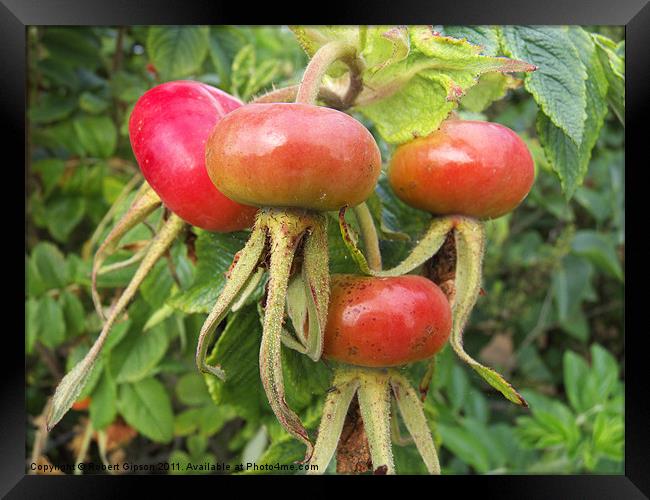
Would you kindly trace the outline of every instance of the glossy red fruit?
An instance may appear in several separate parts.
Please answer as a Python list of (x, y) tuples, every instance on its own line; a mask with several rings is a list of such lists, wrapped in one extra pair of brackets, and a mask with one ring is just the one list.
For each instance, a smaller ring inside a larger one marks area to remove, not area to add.
[(205, 167), (205, 144), (210, 133), (219, 120), (242, 104), (239, 100), (220, 90), (200, 82), (188, 81), (174, 81), (161, 84), (149, 90), (137, 102), (129, 120), (129, 133), (134, 154), (145, 178), (167, 207), (188, 223), (210, 231), (227, 232), (244, 229), (252, 225), (256, 209), (230, 200), (216, 189), (208, 177)]
[(448, 120), (433, 134), (399, 146), (394, 153), (389, 170), (389, 181), (396, 195), (409, 205), (438, 215), (464, 215), (482, 219), (499, 217), (513, 210), (528, 195), (534, 180), (534, 166), (532, 157), (525, 143), (514, 131), (500, 124), (478, 121)]
[(250, 104), (240, 108), (225, 117), (215, 128), (208, 141), (206, 152), (206, 165), (211, 179), (220, 191), (239, 202), (257, 206), (306, 208), (320, 211), (337, 210), (345, 205), (353, 206), (365, 201), (374, 189), (381, 170), (380, 150), (370, 132), (359, 122), (347, 114), (329, 108), (299, 103), (277, 103), (273, 104)]
[(452, 324), (451, 309), (446, 297), (436, 284), (423, 277), (414, 275), (384, 278), (350, 275), (333, 275), (331, 281), (331, 293), (323, 356), (328, 359), (358, 366), (375, 367), (386, 367), (397, 366), (429, 358), (440, 350), (449, 337)]

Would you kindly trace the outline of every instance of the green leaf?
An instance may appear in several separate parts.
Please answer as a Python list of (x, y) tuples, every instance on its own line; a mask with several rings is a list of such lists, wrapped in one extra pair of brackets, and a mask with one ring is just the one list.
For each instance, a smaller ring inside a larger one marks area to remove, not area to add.
[(262, 327), (255, 305), (249, 305), (230, 315), (227, 325), (215, 345), (206, 362), (211, 366), (220, 365), (227, 377), (225, 382), (210, 374), (205, 375), (210, 394), (217, 405), (226, 404), (234, 406), (242, 417), (255, 419), (265, 411), (269, 411), (268, 404), (260, 378), (259, 371), (259, 348), (261, 339)]
[(114, 153), (117, 142), (117, 130), (112, 120), (107, 116), (83, 116), (74, 120), (73, 124), (80, 145), (89, 157), (108, 158)]
[(99, 42), (91, 28), (69, 27), (51, 27), (47, 26), (41, 41), (48, 55), (57, 65), (69, 67), (73, 69), (82, 68), (94, 69), (98, 67), (102, 61), (99, 48)]
[(85, 215), (86, 207), (86, 200), (80, 196), (65, 196), (54, 200), (47, 207), (45, 215), (45, 219), (48, 230), (56, 240), (64, 243), (67, 241), (70, 234), (81, 221)]
[(542, 113), (538, 114), (537, 128), (544, 150), (549, 162), (561, 181), (562, 188), (567, 199), (573, 196), (577, 187), (582, 183), (587, 172), (592, 150), (599, 136), (607, 111), (606, 97), (608, 85), (594, 45), (588, 33), (579, 27), (569, 27), (568, 36), (577, 52), (583, 67), (587, 71), (585, 108), (587, 117), (584, 123), (584, 127), (581, 141), (577, 142), (568, 134), (554, 123), (552, 118)]
[(59, 298), (59, 302), (63, 311), (66, 328), (66, 335), (69, 337), (73, 337), (82, 333), (85, 328), (85, 311), (83, 305), (78, 297), (74, 294), (65, 290), (64, 289)]
[[(604, 73), (609, 85), (608, 96), (608, 100), (614, 112), (622, 124), (625, 125), (625, 66), (624, 49), (621, 54), (618, 46), (610, 39), (602, 35), (596, 34), (591, 34), (596, 45), (599, 58), (604, 69)], [(624, 41), (622, 46), (624, 48)]]
[(225, 272), (229, 269), (236, 253), (243, 248), (248, 237), (249, 233), (245, 232), (227, 233), (212, 233), (204, 231), (199, 233), (196, 243), (196, 253), (198, 260), (195, 272), (195, 279), (190, 287), (170, 298), (168, 304), (187, 313), (208, 313), (212, 308), (226, 281)]
[(314, 362), (310, 358), (291, 349), (282, 348), (282, 360), (283, 372), (287, 403), (294, 410), (299, 411), (307, 407), (311, 403), (313, 396), (320, 396), (324, 394), (330, 386), (330, 375), (329, 371), (322, 362)]
[(105, 99), (93, 93), (89, 92), (83, 92), (79, 97), (79, 106), (82, 110), (91, 114), (99, 114), (105, 112), (109, 105), (109, 102)]
[(150, 377), (133, 384), (120, 385), (118, 405), (120, 413), (128, 424), (135, 428), (140, 433), (155, 442), (164, 443), (169, 443), (173, 439), (174, 422), (171, 402), (164, 386), (156, 378)]
[(570, 314), (574, 313), (584, 299), (585, 293), (587, 290), (593, 274), (593, 268), (589, 262), (574, 255), (567, 255), (562, 260), (559, 267), (552, 276), (553, 296), (557, 307), (559, 320), (564, 321), (568, 319)]
[(33, 103), (28, 112), (29, 121), (33, 124), (43, 124), (61, 120), (69, 116), (75, 109), (77, 102), (76, 96), (71, 95), (63, 96), (50, 93), (46, 93), (41, 96), (37, 102)]
[(149, 28), (146, 46), (153, 64), (164, 80), (172, 80), (186, 77), (195, 73), (199, 70), (208, 52), (209, 42), (209, 28), (204, 26), (197, 27), (189, 26), (154, 26)]
[(89, 409), (90, 418), (94, 429), (99, 430), (103, 429), (114, 421), (117, 413), (117, 387), (114, 380), (110, 375), (108, 370), (104, 370), (100, 379), (91, 395), (91, 401)]
[(54, 245), (48, 242), (39, 242), (33, 249), (29, 261), (29, 265), (32, 272), (31, 276), (42, 284), (45, 290), (63, 288), (68, 282), (69, 278), (66, 271), (65, 258), (59, 249)]
[(190, 406), (196, 406), (201, 405), (207, 402), (211, 402), (210, 395), (207, 389), (206, 384), (202, 376), (197, 371), (192, 371), (182, 376), (178, 381), (175, 389), (178, 399), (184, 404)]
[(621, 281), (623, 281), (623, 273), (613, 238), (593, 230), (579, 230), (576, 234), (572, 244), (572, 252), (576, 255), (587, 258), (598, 268)]
[[(355, 102), (355, 109), (373, 121), (380, 135), (389, 143), (402, 143), (435, 131), (467, 90), (474, 85), (481, 74), (493, 71), (503, 72), (530, 71), (533, 67), (526, 63), (497, 57), (481, 55), (484, 48), (466, 41), (440, 35), (429, 27), (417, 26), (405, 27), (296, 27), (292, 28), (299, 42), (310, 56), (320, 47), (331, 41), (338, 41), (356, 48), (359, 56), (366, 63), (361, 75), (364, 82), (364, 89)], [(340, 62), (333, 65), (329, 73), (330, 77), (339, 78), (328, 82), (332, 87), (345, 86), (347, 68)]]
[(63, 313), (60, 305), (51, 296), (47, 295), (40, 300), (37, 317), (37, 322), (35, 326), (37, 333), (37, 338), (46, 346), (52, 349), (58, 347), (65, 339), (65, 325)]
[(479, 473), (484, 473), (490, 471), (490, 454), (478, 437), (474, 435), (467, 430), (456, 425), (452, 426), (441, 422), (437, 424), (437, 429), (442, 438), (442, 446), (446, 448), (463, 461), (474, 468)]
[(443, 33), (448, 36), (459, 39), (466, 39), (469, 43), (483, 47), (482, 54), (492, 56), (497, 56), (499, 49), (498, 32), (491, 26), (443, 26)]
[(588, 408), (583, 401), (583, 392), (590, 374), (589, 367), (583, 358), (571, 351), (567, 351), (564, 355), (563, 360), (563, 364), (564, 384), (567, 397), (573, 408), (578, 412), (587, 410)]
[(502, 31), (502, 39), (505, 52), (510, 56), (528, 61), (539, 68), (525, 77), (525, 85), (549, 120), (564, 133), (578, 146), (582, 143), (587, 114), (586, 110), (587, 100), (586, 80), (587, 74), (578, 51), (574, 46), (568, 27), (542, 26), (503, 26)]
[(143, 333), (134, 328), (128, 337), (121, 342), (113, 351), (111, 357), (112, 372), (116, 374), (117, 383), (131, 382), (135, 383), (151, 374), (153, 370), (164, 356), (169, 344), (168, 338), (160, 328), (154, 328)]
[(44, 196), (47, 197), (52, 191), (54, 189), (61, 178), (65, 170), (65, 163), (62, 159), (56, 158), (48, 158), (31, 163), (31, 169), (33, 172), (38, 173), (44, 188)]
[(480, 77), (478, 84), (470, 88), (462, 99), (461, 104), (462, 108), (478, 113), (482, 111), (495, 101), (504, 97), (508, 89), (513, 88), (517, 86), (516, 81), (508, 75), (493, 73), (489, 73)]

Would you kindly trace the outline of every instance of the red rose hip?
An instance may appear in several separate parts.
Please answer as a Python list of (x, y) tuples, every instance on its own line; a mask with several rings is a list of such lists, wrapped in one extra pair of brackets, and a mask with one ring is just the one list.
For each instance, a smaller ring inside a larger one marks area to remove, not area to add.
[(243, 105), (239, 100), (220, 90), (205, 84), (193, 81), (172, 81), (157, 86), (149, 90), (137, 102), (129, 120), (129, 133), (133, 150), (144, 177), (168, 208), (188, 223), (210, 231), (227, 232), (239, 230), (252, 226), (256, 208), (242, 205), (226, 197), (215, 188), (208, 176), (205, 166), (205, 144), (212, 129), (224, 116)]
[(429, 358), (440, 350), (449, 337), (452, 322), (451, 309), (446, 297), (436, 284), (421, 276), (411, 275), (383, 278), (349, 275), (333, 275), (331, 281), (331, 292), (323, 357), (352, 365), (370, 367), (386, 367), (397, 366)]
[(430, 135), (399, 146), (394, 153), (389, 170), (389, 180), (392, 188), (398, 197), (409, 205), (437, 215), (464, 215), (480, 219), (496, 218), (513, 210), (528, 194), (534, 181), (534, 166), (532, 157), (525, 143), (514, 131), (500, 124), (478, 121), (448, 120), (435, 132)]
[(229, 114), (215, 127), (206, 147), (206, 163), (209, 175), (217, 188), (229, 197), (242, 203), (258, 206), (303, 208), (320, 211), (337, 210), (346, 205), (353, 206), (365, 201), (373, 191), (381, 170), (381, 159), (378, 147), (369, 131), (358, 121), (346, 114), (329, 108), (301, 103), (276, 103), (272, 104), (248, 104)]

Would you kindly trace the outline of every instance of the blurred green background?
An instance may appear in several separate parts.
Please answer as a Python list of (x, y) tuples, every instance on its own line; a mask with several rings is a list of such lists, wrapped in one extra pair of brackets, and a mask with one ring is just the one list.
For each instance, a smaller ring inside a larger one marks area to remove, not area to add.
[[(196, 230), (174, 246), (169, 262), (160, 262), (144, 283), (126, 318), (116, 326), (97, 373), (83, 394), (92, 398), (89, 408), (70, 412), (47, 437), (42, 430), (44, 406), (63, 374), (84, 355), (101, 328), (90, 297), (89, 271), (93, 252), (131, 200), (140, 175), (129, 144), (126, 124), (135, 101), (148, 89), (164, 81), (185, 78), (203, 81), (247, 100), (267, 89), (297, 83), (308, 59), (286, 27), (176, 27), (31, 27), (28, 31), (28, 220), (26, 242), (27, 461), (60, 465), (83, 461), (101, 463), (124, 461), (154, 467), (139, 473), (187, 473), (185, 464), (292, 463), (303, 451), (277, 426), (255, 378), (259, 327), (254, 303), (242, 309), (228, 324), (230, 338), (248, 338), (237, 345), (232, 364), (243, 364), (247, 355), (254, 366), (230, 386), (204, 382), (196, 371), (192, 356), (205, 310), (216, 297), (214, 281), (243, 243), (246, 234), (218, 236)], [(460, 106), (460, 117), (492, 120), (511, 127), (527, 141), (535, 157), (538, 178), (530, 195), (514, 213), (489, 223), (483, 291), (465, 334), (466, 351), (504, 374), (528, 398), (530, 411), (513, 406), (493, 391), (446, 348), (437, 360), (435, 379), (425, 405), (440, 452), (443, 474), (492, 473), (623, 473), (624, 158), (624, 128), (610, 111), (594, 150), (587, 178), (568, 202), (535, 137), (536, 102), (520, 87), (479, 114)], [(312, 430), (317, 424), (322, 396), (329, 383), (327, 367), (307, 363), (292, 352), (284, 355), (290, 396)], [(376, 197), (384, 203), (385, 228), (409, 234), (411, 240), (381, 240), (387, 264), (399, 261), (426, 224), (427, 217), (395, 200), (382, 180)], [(148, 239), (161, 214), (155, 213), (148, 224), (129, 232), (113, 262), (131, 256)], [(135, 266), (101, 276), (100, 286), (105, 304), (110, 304), (132, 276)], [(397, 473), (426, 473), (413, 445), (395, 446)], [(333, 229), (332, 270), (343, 271), (351, 267)], [(584, 27), (618, 41), (623, 38), (623, 27)], [(386, 162), (393, 149), (376, 135)], [(425, 366), (409, 368), (414, 384)]]

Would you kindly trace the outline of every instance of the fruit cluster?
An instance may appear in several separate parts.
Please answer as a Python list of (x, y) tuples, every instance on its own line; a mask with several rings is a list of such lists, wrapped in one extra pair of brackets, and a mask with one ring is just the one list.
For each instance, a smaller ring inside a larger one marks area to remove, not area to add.
[[(525, 144), (514, 132), (498, 124), (449, 118), (432, 134), (397, 146), (388, 169), (389, 183), (396, 195), (408, 205), (432, 213), (431, 226), (403, 263), (383, 271), (376, 231), (364, 201), (373, 193), (381, 172), (381, 153), (371, 133), (358, 121), (344, 112), (315, 104), (323, 68), (308, 67), (298, 93), (277, 93), (296, 102), (274, 102), (273, 93), (248, 104), (203, 83), (177, 80), (156, 86), (141, 97), (130, 116), (129, 131), (133, 150), (146, 181), (127, 212), (96, 253), (93, 269), (93, 295), (98, 312), (105, 321), (100, 337), (84, 359), (64, 378), (55, 395), (47, 426), (55, 425), (76, 400), (111, 329), (148, 272), (188, 224), (210, 231), (229, 232), (250, 228), (250, 236), (228, 272), (228, 279), (200, 332), (195, 362), (201, 371), (225, 379), (224, 370), (205, 361), (217, 327), (233, 306), (251, 293), (267, 273), (262, 340), (259, 354), (260, 374), (269, 403), (281, 424), (307, 447), (306, 459), (323, 473), (335, 451), (350, 403), (357, 397), (375, 471), (394, 473), (390, 437), (391, 393), (430, 473), (440, 473), (439, 462), (419, 396), (396, 367), (432, 358), (448, 340), (457, 354), (512, 402), (527, 404), (500, 375), (471, 358), (462, 348), (462, 332), (479, 292), (485, 239), (483, 220), (502, 216), (515, 208), (527, 195), (535, 178), (532, 158)], [(281, 360), (283, 345), (309, 356), (312, 360), (329, 359), (334, 367), (334, 382), (327, 396), (315, 446), (299, 417), (286, 403)], [(132, 281), (106, 318), (95, 286), (97, 274), (123, 235), (163, 203), (167, 210), (163, 225), (140, 258), (141, 263)], [(338, 212), (342, 237), (360, 268), (359, 275), (330, 275), (327, 236), (328, 212)], [(456, 257), (454, 291), (446, 294), (421, 271), (448, 239), (453, 242)], [(344, 217), (348, 206), (353, 210), (362, 233), (364, 253), (358, 248)], [(284, 327), (287, 313), (293, 328)]]

